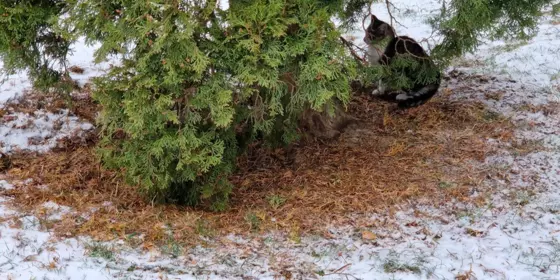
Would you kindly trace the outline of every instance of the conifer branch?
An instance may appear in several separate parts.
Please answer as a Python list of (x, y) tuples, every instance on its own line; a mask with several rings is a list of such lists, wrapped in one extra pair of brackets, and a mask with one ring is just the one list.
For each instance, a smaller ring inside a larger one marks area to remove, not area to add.
[(402, 25), (401, 23), (396, 20), (391, 11), (391, 7), (396, 7), (388, 0), (385, 1), (387, 10), (390, 18), (390, 24), (393, 28), (394, 26), (394, 22), (399, 24)]
[(399, 37), (398, 39), (399, 41), (403, 41), (404, 47), (406, 51), (407, 54), (415, 58), (421, 59), (424, 60), (429, 60), (429, 58), (427, 57), (422, 57), (414, 54), (410, 51), (408, 49), (406, 42), (415, 43), (420, 43), (413, 41), (415, 40), (410, 39), (406, 39), (406, 38)]
[(357, 48), (363, 52), (365, 52), (365, 50), (357, 46), (351, 42), (340, 36), (340, 38), (343, 43), (350, 51), (352, 56), (357, 60), (362, 63), (367, 63), (367, 61), (363, 56), (359, 56), (354, 49), (355, 48)]

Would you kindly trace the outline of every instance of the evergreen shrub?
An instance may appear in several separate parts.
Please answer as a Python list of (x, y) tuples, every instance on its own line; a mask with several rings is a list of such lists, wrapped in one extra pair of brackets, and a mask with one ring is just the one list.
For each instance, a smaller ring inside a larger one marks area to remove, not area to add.
[[(225, 210), (228, 195), (232, 189), (227, 177), (234, 171), (237, 157), (251, 141), (259, 139), (271, 144), (289, 143), (298, 139), (298, 120), (308, 110), (334, 114), (350, 100), (350, 82), (356, 79), (372, 81), (392, 71), (362, 66), (354, 60), (339, 37), (348, 27), (358, 25), (369, 10), (370, 0), (229, 0), (229, 9), (222, 9), (216, 0), (71, 0), (67, 1), (47, 0), (1, 1), (0, 6), (0, 56), (7, 74), (25, 69), (38, 87), (58, 87), (67, 75), (65, 64), (70, 45), (79, 38), (85, 38), (88, 43), (99, 43), (95, 61), (102, 61), (113, 55), (121, 61), (105, 75), (95, 80), (94, 97), (103, 107), (97, 124), (103, 129), (99, 146), (101, 158), (108, 168), (122, 169), (130, 183), (137, 185), (148, 197), (163, 201), (194, 205), (202, 202), (216, 210)], [(432, 56), (441, 70), (452, 58), (475, 50), (482, 37), (490, 35), (495, 38), (527, 37), (533, 35), (542, 9), (553, 0), (453, 0), (442, 2), (441, 13), (428, 20), (442, 39), (432, 52)], [(336, 16), (343, 23), (336, 27), (333, 20)], [(407, 80), (393, 77), (399, 83), (406, 84)]]

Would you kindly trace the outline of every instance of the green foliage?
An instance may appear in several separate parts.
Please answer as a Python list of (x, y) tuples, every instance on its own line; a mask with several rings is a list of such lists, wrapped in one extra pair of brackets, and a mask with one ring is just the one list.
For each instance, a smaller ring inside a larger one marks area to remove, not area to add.
[(43, 90), (47, 90), (54, 86), (59, 90), (66, 92), (70, 90), (66, 72), (66, 57), (69, 51), (70, 42), (61, 37), (61, 35), (54, 30), (53, 26), (57, 23), (59, 15), (63, 13), (66, 7), (65, 1), (56, 0), (44, 1), (35, 1), (31, 0), (21, 1), (5, 1), (0, 1), (0, 58), (3, 64), (2, 74), (7, 75), (13, 74), (17, 71), (24, 69), (28, 71), (28, 75), (36, 87)]
[(98, 242), (94, 242), (90, 244), (86, 244), (86, 248), (89, 252), (89, 256), (95, 258), (101, 258), (109, 261), (114, 260), (115, 256), (115, 255), (112, 249), (108, 247), (108, 246)]
[(383, 266), (384, 272), (389, 273), (406, 272), (410, 272), (416, 274), (421, 274), (421, 270), (419, 266), (406, 264), (399, 263), (399, 262), (394, 260), (390, 260), (383, 264)]
[(443, 3), (440, 13), (429, 20), (434, 28), (444, 40), (434, 48), (432, 55), (444, 65), (448, 64), (451, 59), (476, 50), (482, 36), (497, 39), (526, 39), (536, 34), (538, 21), (542, 14), (543, 9), (557, 1), (551, 0), (456, 0)]
[(556, 3), (552, 5), (552, 13), (555, 17), (556, 16), (560, 13), (560, 3)]
[(413, 55), (407, 54), (402, 54), (396, 56), (390, 65), (381, 67), (382, 69), (381, 76), (385, 83), (394, 88), (413, 89), (415, 83), (419, 83), (424, 85), (437, 81), (441, 76), (441, 71), (439, 67), (427, 59), (417, 59)]
[[(331, 21), (330, 7), (313, 0), (234, 2), (228, 11), (222, 11), (211, 1), (205, 3), (166, 1), (104, 1), (91, 0), (71, 2), (70, 16), (61, 24), (68, 29), (73, 28), (92, 42), (102, 43), (96, 54), (99, 61), (116, 54), (122, 58), (122, 65), (112, 69), (109, 74), (96, 80), (94, 98), (104, 106), (99, 122), (103, 129), (104, 137), (100, 144), (100, 152), (105, 163), (111, 168), (124, 168), (130, 182), (136, 184), (149, 195), (163, 200), (193, 205), (201, 201), (208, 201), (213, 209), (223, 210), (231, 187), (226, 177), (234, 170), (236, 157), (241, 147), (240, 134), (250, 139), (260, 136), (272, 142), (290, 142), (297, 138), (297, 122), (301, 112), (310, 107), (318, 111), (335, 100), (345, 102), (349, 100), (349, 81), (353, 74), (354, 62), (349, 58), (339, 40), (340, 33)], [(118, 133), (126, 135), (118, 139), (114, 135)]]
[(211, 225), (208, 221), (201, 218), (202, 219), (197, 220), (195, 229), (196, 233), (202, 236), (206, 237), (210, 237), (215, 235), (216, 234)]
[(271, 195), (267, 197), (267, 199), (269, 204), (273, 209), (277, 209), (281, 206), (286, 202), (286, 198), (283, 197), (278, 195)]
[(245, 215), (245, 220), (249, 226), (252, 231), (257, 231), (260, 229), (261, 225), (261, 219), (254, 213), (250, 212)]
[[(230, 9), (220, 10), (216, 0), (196, 1), (154, 0), (141, 1), (125, 0), (29, 0), (25, 1), (0, 1), (0, 53), (6, 73), (27, 69), (37, 86), (50, 87), (66, 80), (65, 64), (70, 44), (82, 36), (89, 43), (100, 43), (95, 55), (98, 62), (115, 55), (121, 62), (107, 74), (95, 80), (94, 97), (103, 107), (98, 123), (102, 130), (102, 139), (99, 144), (100, 155), (107, 167), (122, 170), (129, 182), (138, 186), (148, 197), (159, 201), (193, 205), (201, 203), (216, 210), (224, 210), (232, 187), (227, 178), (235, 170), (236, 158), (250, 142), (259, 139), (271, 144), (285, 144), (298, 139), (298, 121), (304, 111), (310, 108), (317, 111), (328, 110), (336, 103), (347, 103), (350, 98), (350, 82), (359, 75), (370, 82), (383, 75), (406, 87), (401, 70), (430, 73), (433, 68), (409, 59), (397, 60), (392, 69), (380, 67), (364, 67), (355, 62), (339, 39), (342, 31), (360, 22), (368, 10), (369, 0), (248, 0), (230, 1)], [(444, 40), (433, 50), (432, 55), (441, 69), (451, 58), (475, 49), (483, 35), (490, 34), (494, 37), (529, 36), (533, 33), (541, 8), (552, 0), (452, 0), (443, 7), (439, 16), (430, 20)], [(342, 26), (336, 27), (332, 20), (334, 16), (342, 20)], [(419, 75), (418, 79), (427, 81), (430, 77)]]
[(163, 253), (173, 258), (177, 258), (183, 254), (184, 250), (183, 246), (176, 241), (173, 237), (174, 236), (169, 236), (167, 241), (160, 248), (162, 252)]

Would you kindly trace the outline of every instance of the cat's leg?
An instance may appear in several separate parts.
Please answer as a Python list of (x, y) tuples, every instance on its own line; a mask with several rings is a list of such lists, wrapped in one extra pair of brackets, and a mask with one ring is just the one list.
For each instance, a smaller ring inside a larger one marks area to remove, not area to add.
[(384, 95), (387, 90), (387, 87), (385, 83), (384, 84), (382, 80), (380, 80), (379, 79), (377, 88), (374, 90), (373, 90), (371, 94), (375, 96)]
[(404, 95), (408, 94), (406, 93), (408, 92), (401, 90), (403, 89), (397, 89), (389, 87), (387, 84), (380, 80), (378, 83), (378, 85), (377, 89), (373, 90), (371, 94), (377, 98), (381, 98), (387, 100), (395, 101), (397, 96)]
[(430, 84), (423, 87), (416, 91), (405, 92), (398, 94), (395, 98), (400, 107), (406, 108), (415, 107), (421, 105), (425, 103), (433, 97), (437, 92), (439, 88), (439, 83), (434, 84)]
[(408, 94), (410, 93), (403, 92), (401, 93), (399, 93), (395, 98), (395, 100), (400, 101), (405, 101), (409, 99), (415, 98), (415, 96)]

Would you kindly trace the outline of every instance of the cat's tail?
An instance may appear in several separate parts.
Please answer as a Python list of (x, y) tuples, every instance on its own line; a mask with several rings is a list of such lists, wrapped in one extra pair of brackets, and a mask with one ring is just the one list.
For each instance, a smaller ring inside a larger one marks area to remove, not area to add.
[(429, 84), (423, 87), (416, 91), (404, 92), (399, 94), (394, 98), (400, 108), (410, 108), (419, 106), (425, 103), (431, 99), (437, 92), (440, 86), (440, 83), (432, 83), (434, 84)]

